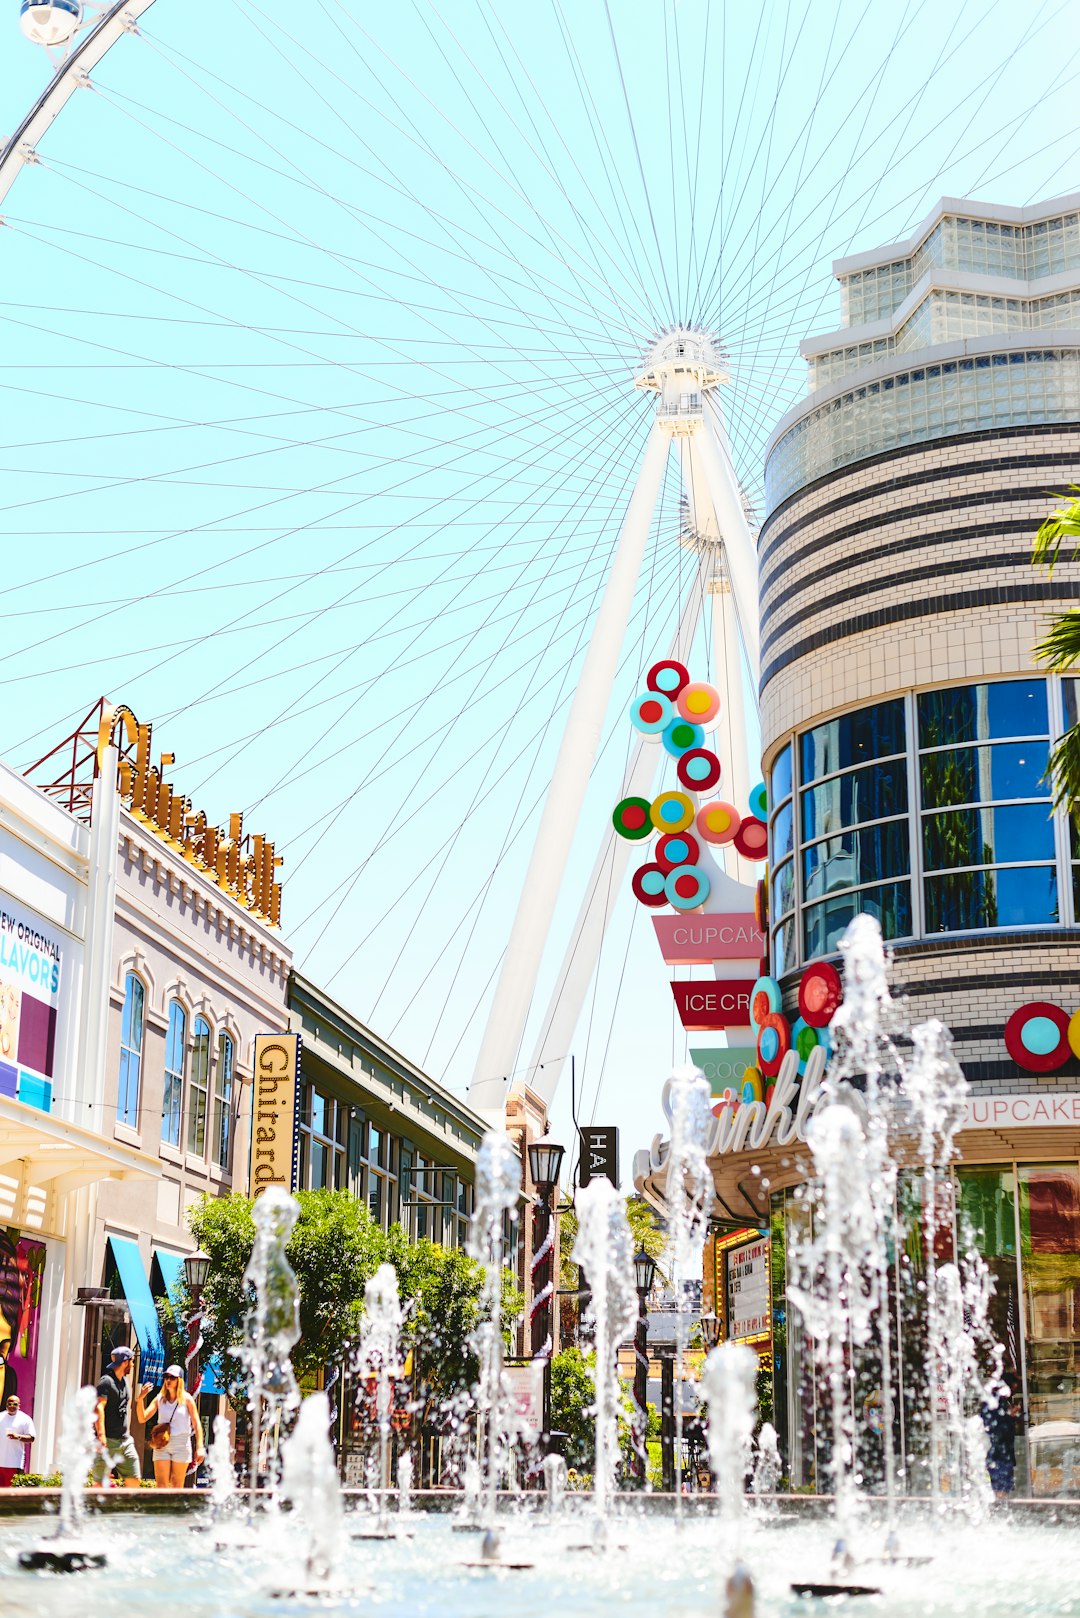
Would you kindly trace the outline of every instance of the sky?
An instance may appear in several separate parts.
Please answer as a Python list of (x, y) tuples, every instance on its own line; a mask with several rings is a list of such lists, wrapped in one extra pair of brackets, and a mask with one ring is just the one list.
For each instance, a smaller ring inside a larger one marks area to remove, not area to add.
[[(0, 665), (0, 757), (25, 769), (105, 695), (153, 722), (155, 747), (175, 753), (174, 783), (220, 823), (236, 808), (284, 852), (284, 929), (300, 968), (456, 1094), (467, 1090), (543, 799), (650, 419), (633, 370), (659, 330), (681, 319), (717, 331), (731, 364), (722, 399), (737, 470), (760, 521), (765, 440), (806, 388), (798, 341), (840, 325), (833, 258), (907, 237), (942, 194), (1020, 204), (1080, 189), (1079, 0), (766, 0), (752, 7), (694, 0), (413, 0), (378, 8), (350, 0), (157, 0), (69, 102), (2, 207), (0, 512), (5, 654)], [(580, 1121), (620, 1125), (624, 1162), (660, 1128), (659, 1087), (686, 1050), (648, 918), (627, 892), (619, 901), (574, 1047)], [(674, 460), (664, 483), (609, 711), (518, 1064), (526, 1077), (535, 1032), (629, 755), (628, 707), (650, 664), (667, 650), (694, 567), (678, 540), (679, 492)], [(48, 78), (47, 56), (20, 38), (12, 5), (0, 51), (0, 129), (13, 130)], [(695, 641), (693, 674), (713, 673), (704, 626)], [(569, 1096), (559, 1091), (555, 1130), (569, 1140)]]

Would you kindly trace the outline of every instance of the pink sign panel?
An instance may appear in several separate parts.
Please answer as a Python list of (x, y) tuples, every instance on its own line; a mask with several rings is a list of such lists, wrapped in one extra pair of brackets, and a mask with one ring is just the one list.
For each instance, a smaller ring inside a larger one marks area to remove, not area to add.
[(755, 960), (767, 955), (767, 941), (752, 912), (680, 915), (654, 915), (652, 919), (663, 958), (668, 965), (706, 964), (719, 960)]
[(716, 1029), (746, 1025), (749, 1020), (749, 1002), (755, 979), (733, 979), (709, 981), (674, 980), (670, 985), (684, 1028), (691, 1029)]

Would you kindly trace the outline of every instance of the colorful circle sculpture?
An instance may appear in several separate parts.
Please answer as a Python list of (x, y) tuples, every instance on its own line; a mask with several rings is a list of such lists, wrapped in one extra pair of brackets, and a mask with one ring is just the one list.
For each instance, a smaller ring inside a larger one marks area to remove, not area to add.
[(683, 753), (678, 762), (677, 772), (680, 783), (690, 792), (699, 793), (710, 791), (719, 784), (722, 772), (720, 761), (714, 753), (707, 749), (698, 747)]
[(738, 1099), (744, 1102), (761, 1101), (764, 1097), (764, 1084), (762, 1072), (756, 1066), (748, 1066), (743, 1072), (741, 1094)]
[(679, 758), (688, 751), (701, 749), (704, 739), (704, 731), (702, 727), (691, 723), (680, 716), (676, 716), (662, 734), (662, 742), (665, 749), (672, 757)]
[(733, 804), (723, 800), (713, 800), (701, 806), (696, 815), (696, 827), (700, 836), (707, 842), (720, 845), (732, 842), (738, 833), (741, 823), (741, 818), (738, 811)]
[(630, 708), (630, 720), (636, 730), (651, 740), (658, 742), (662, 733), (672, 723), (676, 716), (675, 710), (670, 700), (661, 693), (649, 691), (636, 696)]
[(665, 892), (668, 903), (677, 910), (690, 910), (698, 908), (707, 902), (711, 889), (710, 879), (704, 869), (695, 864), (686, 864), (675, 868), (668, 872), (665, 881)]
[(755, 1028), (763, 1027), (765, 1018), (772, 1014), (781, 1012), (782, 1006), (782, 994), (779, 983), (772, 976), (762, 975), (755, 983), (749, 996), (749, 1009), (751, 1025)]
[(719, 716), (721, 707), (721, 696), (714, 686), (704, 682), (691, 682), (682, 689), (677, 698), (677, 707), (679, 712), (685, 719), (708, 728), (712, 726)]
[(636, 871), (632, 880), (632, 889), (639, 902), (649, 907), (659, 907), (667, 902), (665, 887), (667, 873), (659, 864), (650, 863), (642, 866)]
[(764, 782), (760, 782), (749, 792), (749, 806), (752, 815), (764, 822), (767, 818), (767, 797)]
[(689, 682), (689, 672), (681, 663), (671, 660), (665, 660), (656, 664), (649, 670), (646, 680), (647, 687), (651, 690), (660, 692), (674, 701)]
[(1030, 1002), (1019, 1008), (1009, 1018), (1003, 1031), (1007, 1050), (1017, 1064), (1030, 1071), (1051, 1072), (1062, 1066), (1071, 1053), (1070, 1033), (1071, 1027), (1070, 1019), (1061, 1008), (1046, 1002)]
[(800, 1017), (794, 1024), (791, 1031), (792, 1047), (798, 1058), (798, 1071), (800, 1075), (805, 1073), (807, 1059), (815, 1048), (822, 1046), (827, 1061), (832, 1051), (832, 1040), (827, 1027), (814, 1027)]
[(670, 833), (682, 831), (689, 827), (694, 818), (694, 806), (691, 798), (681, 791), (670, 791), (661, 794), (654, 799), (650, 807), (650, 813), (653, 825), (658, 831)]
[(757, 1045), (758, 1065), (765, 1076), (774, 1077), (778, 1073), (784, 1057), (791, 1048), (791, 1030), (787, 1020), (778, 1010), (767, 1014), (764, 1020), (759, 1026)]
[(843, 994), (841, 979), (835, 968), (827, 963), (817, 963), (805, 971), (799, 985), (798, 998), (800, 1017), (810, 1028), (822, 1028), (827, 1026), (841, 1003)]
[(768, 926), (768, 870), (765, 876), (757, 882), (755, 893), (755, 919), (760, 930), (764, 933)]
[(758, 860), (767, 858), (768, 829), (763, 821), (751, 815), (743, 819), (733, 840), (736, 851), (747, 859)]
[(667, 871), (681, 865), (697, 865), (700, 855), (699, 842), (687, 832), (662, 835), (658, 840), (655, 849), (655, 860)]
[(629, 840), (639, 840), (649, 837), (654, 829), (651, 818), (651, 805), (648, 799), (637, 797), (623, 799), (616, 807), (612, 816), (613, 824), (618, 835)]

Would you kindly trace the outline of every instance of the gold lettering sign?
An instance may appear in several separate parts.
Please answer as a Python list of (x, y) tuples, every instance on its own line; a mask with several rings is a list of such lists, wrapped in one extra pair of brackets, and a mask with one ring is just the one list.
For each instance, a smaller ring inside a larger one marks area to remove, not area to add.
[(254, 1044), (254, 1083), (251, 1155), (251, 1195), (256, 1196), (270, 1186), (278, 1186), (290, 1192), (294, 1189), (297, 1134), (301, 1036), (297, 1034), (256, 1034)]
[(179, 795), (163, 776), (164, 766), (173, 764), (173, 755), (163, 755), (159, 766), (150, 765), (151, 725), (140, 725), (128, 706), (106, 707), (100, 724), (97, 751), (98, 769), (103, 767), (107, 747), (116, 739), (120, 752), (118, 782), (120, 797), (138, 819), (263, 921), (276, 927), (280, 924), (281, 886), (274, 876), (283, 859), (275, 854), (273, 843), (260, 834), (245, 840), (241, 814), (230, 815), (228, 834), (208, 822), (204, 811), (192, 812), (190, 799)]

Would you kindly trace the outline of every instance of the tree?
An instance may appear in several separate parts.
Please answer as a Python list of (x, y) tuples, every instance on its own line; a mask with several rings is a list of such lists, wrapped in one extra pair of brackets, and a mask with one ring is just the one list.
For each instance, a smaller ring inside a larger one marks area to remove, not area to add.
[[(595, 1364), (595, 1353), (584, 1354), (578, 1347), (567, 1347), (554, 1356), (551, 1363), (551, 1411), (552, 1431), (566, 1433), (565, 1456), (569, 1468), (590, 1473), (594, 1464), (595, 1444), (593, 1368)], [(633, 1442), (633, 1402), (625, 1386), (621, 1391), (618, 1413), (618, 1440), (624, 1463), (629, 1465)], [(659, 1437), (660, 1417), (654, 1406), (648, 1405), (646, 1413), (646, 1441)]]
[[(1070, 559), (1075, 560), (1080, 552), (1080, 486), (1068, 491), (1073, 497), (1052, 513), (1039, 528), (1034, 544), (1033, 563), (1046, 567), (1048, 574), (1052, 573), (1066, 540), (1075, 540)], [(1052, 749), (1048, 773), (1053, 789), (1055, 806), (1066, 804), (1080, 826), (1080, 722), (1078, 718)], [(1053, 671), (1060, 673), (1073, 668), (1080, 662), (1080, 608), (1070, 608), (1055, 617), (1047, 634), (1035, 646), (1035, 656)]]

